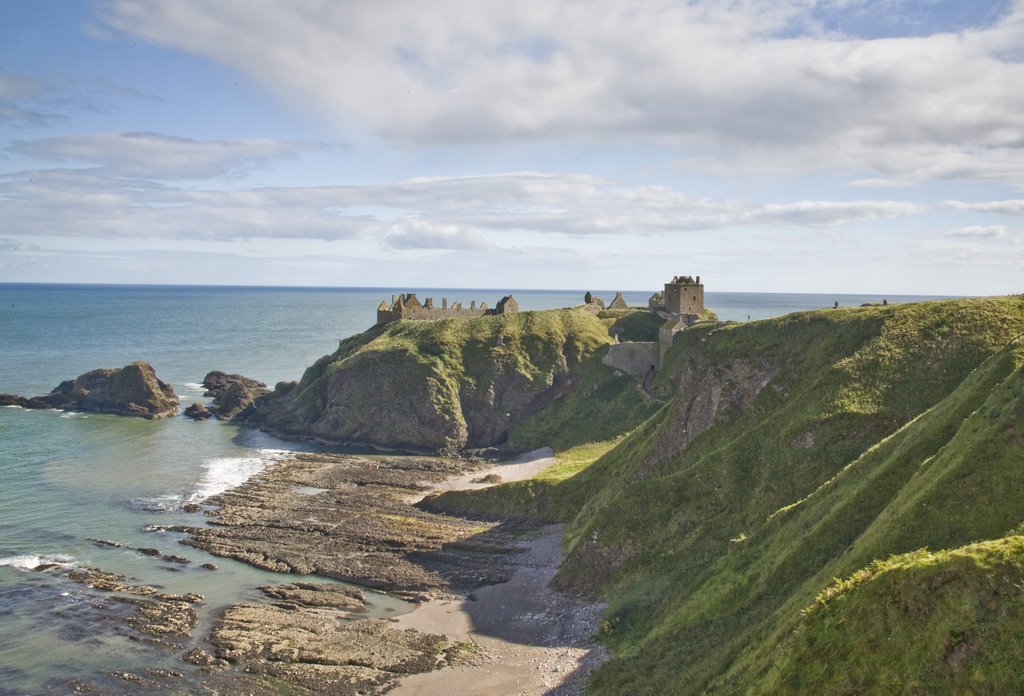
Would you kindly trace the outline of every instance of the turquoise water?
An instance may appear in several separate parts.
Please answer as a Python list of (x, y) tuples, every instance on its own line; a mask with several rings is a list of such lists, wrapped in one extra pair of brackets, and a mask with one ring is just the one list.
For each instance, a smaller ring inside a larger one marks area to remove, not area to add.
[[(174, 593), (199, 592), (207, 598), (201, 612), (204, 629), (223, 605), (257, 596), (256, 586), (290, 579), (177, 544), (180, 535), (143, 531), (148, 524), (202, 524), (202, 517), (181, 512), (181, 502), (201, 499), (239, 483), (297, 445), (217, 422), (196, 423), (183, 418), (147, 422), (139, 419), (0, 408), (0, 661), (0, 693), (43, 693), (72, 678), (92, 679), (101, 672), (159, 665), (183, 671), (180, 654), (148, 647), (112, 631), (95, 630), (93, 592), (58, 576), (31, 572), (30, 568), (46, 560), (116, 571)], [(198, 382), (211, 369), (242, 373), (269, 383), (300, 378), (304, 367), (336, 348), (339, 340), (373, 325), (378, 302), (406, 289), (334, 289), (12, 285), (0, 284), (0, 391), (31, 396), (47, 392), (64, 380), (98, 367), (118, 367), (137, 359), (148, 360), (182, 398), (182, 407), (202, 398)], [(876, 296), (707, 293), (705, 302), (725, 320), (760, 319), (797, 310), (881, 300)], [(514, 291), (523, 311), (580, 304), (583, 291)], [(420, 297), (495, 303), (506, 290), (418, 290)], [(129, 551), (96, 546), (93, 537), (191, 558), (192, 564), (182, 567)], [(408, 610), (403, 602), (380, 595), (370, 596), (380, 616)], [(624, 292), (628, 303), (645, 306), (651, 292)], [(197, 566), (212, 561), (221, 567), (212, 573)], [(890, 303), (927, 298), (889, 297)], [(615, 292), (594, 291), (609, 301)]]

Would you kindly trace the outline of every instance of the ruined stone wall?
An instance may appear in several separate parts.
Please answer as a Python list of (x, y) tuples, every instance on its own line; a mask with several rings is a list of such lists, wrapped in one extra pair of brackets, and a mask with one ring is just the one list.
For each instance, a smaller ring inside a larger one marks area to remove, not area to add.
[(626, 373), (639, 379), (643, 379), (651, 369), (659, 364), (659, 344), (655, 342), (630, 342), (610, 345), (608, 352), (602, 359), (603, 364)]

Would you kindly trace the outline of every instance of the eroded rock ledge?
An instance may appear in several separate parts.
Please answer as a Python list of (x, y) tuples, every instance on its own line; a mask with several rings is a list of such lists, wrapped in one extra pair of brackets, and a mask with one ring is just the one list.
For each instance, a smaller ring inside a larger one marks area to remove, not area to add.
[(425, 483), (483, 466), (469, 461), (442, 458), (386, 457), (370, 459), (343, 455), (299, 454), (292, 460), (282, 462), (238, 488), (210, 500), (219, 505), (208, 527), (173, 527), (190, 535), (183, 543), (270, 570), (303, 574), (313, 573), (414, 597), (445, 595), (449, 590), (466, 589), (507, 581), (509, 574), (509, 554), (515, 553), (510, 536), (493, 525), (421, 511), (408, 502), (427, 489)]

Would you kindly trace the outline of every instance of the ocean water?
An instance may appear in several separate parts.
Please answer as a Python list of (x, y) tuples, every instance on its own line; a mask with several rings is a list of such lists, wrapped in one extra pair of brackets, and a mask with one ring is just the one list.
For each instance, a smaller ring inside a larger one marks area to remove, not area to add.
[[(96, 619), (96, 592), (56, 575), (32, 572), (41, 562), (100, 567), (176, 593), (197, 592), (205, 595), (199, 637), (224, 605), (258, 597), (258, 585), (293, 580), (178, 544), (180, 534), (144, 532), (149, 524), (202, 524), (202, 517), (181, 512), (180, 506), (235, 486), (299, 445), (215, 421), (196, 423), (184, 418), (153, 421), (112, 416), (0, 408), (0, 667), (0, 693), (51, 693), (69, 679), (101, 680), (104, 672), (156, 666), (187, 672), (179, 654), (135, 642)], [(372, 326), (379, 302), (404, 289), (21, 285), (0, 283), (0, 391), (30, 396), (48, 392), (61, 381), (98, 367), (120, 367), (134, 360), (147, 360), (181, 398), (182, 408), (194, 401), (205, 402), (199, 382), (210, 369), (241, 373), (269, 383), (300, 378), (305, 367), (336, 348), (339, 340)], [(882, 300), (877, 296), (721, 293), (707, 292), (705, 303), (726, 320), (760, 319), (799, 310)], [(570, 306), (581, 303), (583, 291), (513, 291), (523, 310)], [(424, 297), (495, 303), (505, 290), (416, 290)], [(97, 546), (91, 539), (102, 539), (191, 558), (191, 565), (180, 566), (122, 549)], [(370, 593), (374, 613), (383, 616), (409, 610), (397, 599)], [(628, 303), (645, 306), (651, 292), (624, 292)], [(933, 298), (889, 296), (890, 303)], [(217, 572), (198, 568), (206, 562), (218, 563)], [(609, 301), (615, 292), (594, 291)]]

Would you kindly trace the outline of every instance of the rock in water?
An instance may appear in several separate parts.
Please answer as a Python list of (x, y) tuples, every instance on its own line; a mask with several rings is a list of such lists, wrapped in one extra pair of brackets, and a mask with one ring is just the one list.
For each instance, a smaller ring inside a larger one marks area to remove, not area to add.
[(209, 372), (204, 378), (202, 383), (206, 390), (204, 396), (217, 398), (232, 384), (239, 383), (253, 390), (267, 389), (267, 385), (260, 381), (237, 374), (230, 374), (215, 370)]
[(6, 393), (0, 395), (0, 406), (15, 406), (27, 409), (50, 409), (50, 405), (38, 398), (29, 398)]
[(104, 368), (90, 371), (72, 380), (66, 380), (48, 394), (31, 398), (7, 394), (0, 394), (0, 405), (11, 405), (34, 409), (53, 409), (114, 414), (140, 417), (152, 419), (176, 415), (178, 410), (178, 399), (171, 386), (158, 379), (152, 367), (147, 362), (137, 361), (119, 369)]
[(199, 403), (194, 403), (185, 409), (184, 414), (187, 417), (197, 421), (209, 419), (213, 415), (206, 407)]
[(152, 366), (141, 360), (119, 369), (104, 368), (90, 371), (72, 380), (64, 381), (50, 393), (36, 398), (57, 409), (104, 413), (142, 417), (152, 419), (176, 415), (178, 411), (178, 399), (171, 386), (158, 379)]
[(220, 420), (230, 420), (247, 410), (256, 400), (270, 392), (266, 384), (260, 381), (237, 374), (229, 374), (219, 371), (211, 371), (204, 377), (203, 385), (207, 390), (203, 396), (213, 396), (213, 402), (209, 411)]

